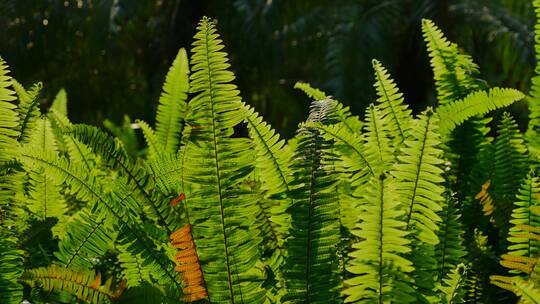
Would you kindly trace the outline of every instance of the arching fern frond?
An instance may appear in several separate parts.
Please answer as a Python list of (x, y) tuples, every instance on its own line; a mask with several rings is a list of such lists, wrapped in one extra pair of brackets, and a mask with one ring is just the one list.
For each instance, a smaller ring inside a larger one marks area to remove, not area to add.
[(489, 112), (509, 105), (524, 98), (524, 94), (519, 91), (514, 89), (500, 88), (492, 88), (487, 91), (477, 91), (470, 94), (461, 100), (450, 102), (438, 107), (437, 112), (440, 118), (440, 125), (439, 130), (442, 136), (449, 134), (453, 129), (461, 124), (466, 120), (476, 115), (485, 114)]
[(291, 178), (290, 174), (289, 163), (292, 157), (292, 152), (285, 149), (285, 141), (280, 139), (278, 133), (274, 130), (249, 106), (244, 104), (245, 116), (250, 136), (253, 140), (257, 154), (255, 165), (258, 172), (261, 185), (267, 204), (261, 204), (262, 211), (268, 215), (268, 219), (273, 222), (270, 229), (274, 230), (273, 233), (278, 239), (276, 241), (281, 243), (285, 237), (288, 230), (288, 224), (290, 217), (284, 212), (291, 204), (290, 198), (288, 197), (290, 189), (289, 183)]
[(19, 117), (19, 132), (18, 141), (25, 142), (28, 138), (30, 134), (41, 114), (39, 107), (39, 102), (38, 98), (43, 86), (42, 83), (35, 83), (27, 92), (22, 85), (15, 80), (13, 80), (13, 87), (18, 95), (19, 103), (17, 110)]
[(90, 209), (85, 208), (73, 216), (66, 225), (63, 234), (61, 234), (58, 246), (58, 251), (54, 253), (60, 264), (66, 268), (91, 270), (97, 263), (99, 258), (104, 255), (107, 250), (111, 248), (117, 233), (114, 230), (109, 222), (104, 215), (92, 213)]
[(21, 277), (21, 281), (33, 287), (38, 286), (48, 291), (65, 292), (74, 295), (80, 300), (90, 303), (97, 304), (105, 303), (120, 297), (125, 289), (125, 285), (121, 282), (117, 284), (113, 283), (113, 279), (109, 278), (106, 282), (102, 282), (100, 273), (95, 274), (89, 271), (74, 271), (56, 266), (50, 266), (45, 268), (39, 268), (26, 271)]
[(326, 138), (334, 141), (334, 148), (339, 152), (342, 157), (342, 166), (353, 175), (351, 179), (351, 184), (354, 186), (358, 186), (367, 183), (370, 177), (375, 176), (375, 169), (368, 159), (370, 158), (365, 150), (365, 140), (362, 133), (356, 134), (350, 133), (346, 127), (341, 123), (336, 123), (338, 124), (326, 125), (320, 124), (316, 126), (322, 131), (322, 135)]
[(294, 86), (295, 89), (298, 89), (302, 91), (309, 97), (314, 100), (322, 100), (326, 98), (327, 97), (326, 93), (316, 88), (314, 88), (308, 83), (300, 82), (296, 82)]
[(244, 108), (246, 112), (245, 119), (247, 123), (250, 137), (253, 139), (257, 153), (257, 166), (260, 171), (261, 179), (264, 189), (270, 192), (270, 195), (282, 194), (287, 192), (289, 188), (289, 166), (288, 162), (291, 157), (284, 148), (286, 142), (280, 139), (278, 133), (272, 129), (254, 109), (244, 104)]
[(110, 167), (119, 171), (120, 175), (125, 178), (125, 183), (130, 189), (139, 199), (139, 205), (145, 206), (143, 209), (148, 216), (166, 229), (168, 234), (172, 232), (169, 226), (170, 210), (162, 204), (163, 201), (152, 196), (151, 192), (153, 181), (144, 166), (133, 162), (119, 143), (98, 128), (86, 125), (76, 125), (68, 129), (68, 133), (92, 149), (94, 153), (101, 156), (105, 163), (109, 164)]
[(176, 153), (180, 140), (180, 136), (182, 129), (182, 121), (185, 116), (187, 108), (186, 100), (189, 87), (189, 65), (186, 50), (180, 49), (167, 74), (162, 90), (157, 109), (156, 124), (156, 135), (159, 141), (160, 145), (164, 147), (164, 152), (169, 153)]
[(53, 178), (59, 184), (66, 184), (70, 186), (70, 190), (79, 200), (91, 203), (97, 203), (96, 212), (101, 212), (114, 219), (115, 229), (124, 228), (123, 239), (130, 244), (129, 249), (133, 254), (146, 256), (145, 263), (152, 270), (153, 278), (163, 284), (179, 285), (172, 267), (172, 261), (160, 251), (155, 249), (156, 245), (140, 223), (139, 214), (141, 207), (133, 198), (130, 189), (120, 179), (107, 184), (82, 168), (81, 164), (69, 163), (64, 158), (55, 156), (54, 154), (24, 149), (17, 154), (19, 158), (28, 168), (44, 168), (46, 173)]
[(142, 131), (148, 147), (148, 159), (153, 159), (151, 158), (162, 156), (162, 154), (166, 154), (173, 155), (176, 151), (171, 152), (166, 150), (165, 146), (162, 145), (161, 141), (155, 131), (145, 122), (141, 120), (136, 120), (137, 125), (138, 124)]
[(350, 253), (351, 259), (346, 268), (354, 277), (345, 281), (346, 287), (343, 293), (347, 296), (344, 302), (361, 303), (411, 303), (415, 301), (410, 274), (414, 269), (413, 265), (405, 256), (411, 252), (409, 234), (406, 230), (405, 213), (402, 207), (395, 187), (396, 185), (391, 176), (382, 175), (372, 179), (363, 199), (361, 220), (353, 234), (359, 237), (360, 241), (352, 246), (356, 250)]

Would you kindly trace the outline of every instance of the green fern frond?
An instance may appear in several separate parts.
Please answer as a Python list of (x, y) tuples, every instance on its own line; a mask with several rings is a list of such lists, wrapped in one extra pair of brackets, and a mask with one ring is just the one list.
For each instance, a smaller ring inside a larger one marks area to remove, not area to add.
[(440, 286), (439, 289), (443, 294), (443, 301), (448, 304), (463, 303), (463, 299), (464, 293), (463, 287), (466, 277), (466, 268), (464, 264), (459, 264), (450, 272), (448, 273), (447, 277), (443, 279), (443, 285)]
[(327, 97), (326, 93), (316, 88), (314, 88), (308, 83), (300, 82), (296, 82), (294, 86), (295, 89), (298, 89), (302, 91), (309, 97), (314, 100), (322, 100), (327, 98)]
[(399, 92), (399, 90), (387, 71), (380, 62), (374, 59), (372, 63), (375, 74), (376, 83), (374, 85), (377, 91), (378, 98), (377, 99), (381, 113), (382, 118), (389, 122), (387, 127), (392, 137), (396, 141), (395, 145), (400, 145), (406, 138), (411, 125), (412, 118), (410, 109), (404, 102), (403, 94)]
[(360, 205), (360, 200), (354, 196), (362, 196), (362, 192), (369, 181), (374, 175), (374, 169), (368, 161), (364, 143), (364, 138), (361, 133), (357, 134), (350, 133), (348, 129), (341, 123), (329, 125), (318, 124), (317, 127), (321, 132), (324, 138), (333, 141), (333, 147), (335, 151), (340, 156), (337, 165), (342, 172), (339, 203), (341, 211), (341, 224), (350, 231), (354, 228), (359, 219), (358, 209)]
[(136, 122), (142, 131), (148, 147), (148, 158), (150, 159), (161, 156), (164, 153), (173, 155), (177, 151), (169, 151), (164, 148), (166, 147), (162, 145), (161, 141), (156, 133), (147, 123), (141, 120), (136, 120)]
[(437, 108), (437, 112), (440, 118), (440, 125), (439, 130), (442, 136), (450, 133), (453, 129), (461, 124), (466, 120), (476, 115), (485, 114), (489, 112), (509, 105), (524, 98), (524, 94), (517, 90), (513, 89), (490, 88), (489, 91), (477, 91), (470, 94), (461, 100), (447, 103)]
[(176, 153), (180, 139), (180, 135), (182, 131), (182, 121), (185, 117), (187, 109), (187, 94), (189, 90), (189, 65), (186, 51), (182, 47), (179, 51), (168, 72), (165, 80), (157, 109), (156, 124), (156, 135), (159, 141), (160, 145), (164, 147), (163, 153)]
[(17, 282), (24, 270), (23, 263), (23, 252), (16, 247), (16, 239), (11, 232), (7, 231), (2, 227), (0, 227), (0, 302), (8, 304), (17, 304), (21, 303), (23, 296), (23, 287)]
[(246, 138), (232, 138), (233, 128), (245, 119), (245, 115), (236, 85), (230, 83), (234, 78), (234, 74), (227, 70), (230, 65), (213, 21), (205, 17), (200, 21), (193, 45), (191, 62), (190, 91), (196, 95), (189, 102), (190, 113), (186, 121), (190, 128), (190, 145), (183, 163), (187, 181), (191, 184), (196, 184), (197, 188), (186, 194), (186, 207), (204, 276), (210, 301), (220, 301), (232, 303), (262, 303), (265, 299), (265, 292), (262, 286), (264, 273), (260, 266), (260, 254), (257, 249), (261, 241), (258, 229), (253, 229), (257, 207), (256, 197), (253, 192), (238, 188), (239, 183), (253, 171), (254, 150), (252, 141)]
[(537, 285), (532, 282), (519, 279), (513, 279), (513, 289), (516, 295), (520, 296), (520, 303), (527, 304), (540, 304), (540, 290)]
[(15, 111), (16, 105), (12, 102), (16, 100), (15, 93), (11, 88), (13, 84), (13, 80), (9, 75), (9, 69), (5, 61), (0, 56), (0, 161), (5, 161), (9, 159), (11, 154), (9, 152), (16, 144), (16, 140), (19, 136), (19, 118), (17, 112)]
[[(28, 171), (28, 201), (27, 201), (29, 213), (39, 220), (44, 220), (48, 217), (55, 217), (62, 222), (66, 209), (65, 201), (61, 193), (61, 186), (57, 183), (41, 169)], [(25, 147), (28, 149), (37, 149), (41, 151), (46, 151), (57, 154), (57, 146), (50, 122), (45, 118), (41, 118), (33, 123), (33, 129), (28, 136), (28, 143)]]
[(405, 213), (406, 231), (411, 231), (414, 251), (410, 256), (415, 268), (413, 275), (417, 287), (420, 292), (416, 293), (419, 297), (430, 296), (430, 292), (435, 288), (437, 268), (435, 245), (439, 244), (438, 232), (441, 219), (438, 213), (442, 212), (443, 195), (444, 188), (441, 184), (444, 180), (440, 166), (443, 162), (442, 158), (442, 151), (439, 147), (440, 141), (437, 131), (438, 121), (437, 115), (429, 108), (417, 120), (411, 130), (409, 139), (406, 139), (401, 149), (401, 153), (397, 155), (398, 161), (391, 172), (397, 181), (396, 188), (399, 194)]
[(540, 237), (534, 238), (534, 234), (540, 234), (540, 217), (530, 210), (536, 206), (540, 206), (539, 198), (540, 194), (540, 181), (531, 170), (525, 179), (520, 188), (515, 200), (510, 221), (511, 226), (507, 240), (511, 243), (508, 247), (509, 254), (530, 257), (537, 257), (540, 252)]
[(536, 17), (536, 23), (534, 28), (535, 42), (535, 51), (536, 63), (534, 75), (531, 80), (531, 87), (529, 93), (530, 97), (528, 98), (529, 118), (528, 127), (526, 133), (526, 138), (530, 145), (530, 150), (537, 158), (540, 157), (540, 43), (537, 42), (540, 41), (540, 1), (534, 0), (533, 2), (534, 10)]
[(464, 98), (468, 94), (473, 91), (484, 88), (485, 84), (478, 77), (479, 71), (478, 67), (472, 60), (470, 56), (460, 53), (457, 45), (448, 41), (442, 32), (431, 20), (422, 19), (422, 28), (424, 39), (426, 43), (434, 75), (438, 97), (437, 98), (439, 105), (444, 105), (450, 102)]
[(455, 198), (451, 193), (447, 193), (442, 212), (440, 214), (442, 219), (438, 233), (438, 237), (440, 241), (436, 248), (436, 256), (439, 272), (438, 276), (439, 280), (444, 280), (445, 276), (453, 271), (457, 265), (461, 263), (466, 253), (463, 243), (463, 230), (460, 212), (457, 200)]
[(69, 222), (64, 226), (64, 233), (62, 233), (58, 244), (58, 250), (54, 254), (60, 264), (66, 268), (84, 269), (89, 270), (95, 266), (99, 260), (111, 246), (117, 233), (112, 228), (110, 224), (104, 215), (92, 213), (90, 209), (85, 208), (70, 218)]
[(527, 173), (527, 151), (522, 134), (520, 133), (517, 125), (511, 115), (505, 112), (501, 120), (497, 131), (498, 135), (494, 144), (494, 162), (493, 167), (491, 193), (494, 200), (495, 209), (494, 214), (495, 224), (505, 230), (507, 230), (515, 196), (519, 188), (521, 181), (523, 181)]
[(133, 127), (132, 120), (128, 115), (124, 115), (122, 123), (123, 124), (117, 125), (113, 122), (107, 119), (103, 120), (103, 125), (115, 138), (119, 145), (121, 145), (128, 155), (132, 157), (137, 157), (139, 152), (139, 144), (137, 136)]
[[(36, 151), (24, 148), (19, 154), (19, 159), (30, 168), (44, 168), (46, 173), (59, 184), (66, 184), (70, 186), (70, 190), (79, 200), (91, 203), (96, 203), (97, 212), (102, 212), (115, 221), (119, 227), (126, 227), (127, 232), (122, 236), (132, 244), (129, 249), (134, 254), (143, 254), (147, 257), (146, 262), (153, 270), (154, 277), (158, 282), (179, 285), (173, 268), (172, 261), (161, 252), (155, 250), (155, 244), (142, 227), (138, 219), (139, 213), (142, 208), (132, 196), (132, 191), (123, 183), (121, 179), (104, 186), (105, 181), (100, 180), (95, 176), (89, 173), (79, 164), (69, 163), (63, 158), (50, 153)], [(115, 191), (106, 190), (109, 188)]]
[(148, 264), (142, 252), (131, 252), (134, 250), (130, 250), (130, 246), (136, 246), (133, 242), (133, 240), (121, 239), (116, 243), (116, 249), (120, 251), (118, 257), (122, 270), (122, 278), (126, 280), (127, 284), (130, 288), (140, 286), (146, 282), (152, 282), (152, 277), (153, 265)]
[(67, 94), (64, 88), (60, 89), (55, 97), (49, 110), (49, 112), (53, 110), (56, 111), (64, 116), (68, 117), (67, 102)]
[[(185, 193), (182, 180), (183, 167), (177, 155), (160, 155), (159, 157), (155, 157), (146, 161), (147, 172), (151, 175), (154, 181), (153, 185), (158, 186), (159, 192), (169, 195), (177, 195), (181, 193)], [(169, 219), (168, 223), (172, 223)]]
[(406, 209), (406, 217), (407, 229), (414, 227), (416, 236), (420, 241), (434, 245), (440, 243), (436, 234), (441, 218), (437, 213), (442, 210), (441, 203), (445, 200), (442, 196), (443, 188), (441, 184), (445, 180), (442, 176), (443, 171), (439, 166), (444, 162), (441, 158), (443, 151), (439, 148), (440, 140), (437, 132), (438, 124), (438, 117), (429, 109), (421, 115), (411, 131), (411, 138), (407, 140), (398, 157), (399, 163), (395, 165), (391, 173), (397, 180), (397, 188)]
[(286, 303), (339, 303), (340, 274), (338, 270), (338, 257), (336, 249), (340, 242), (339, 203), (337, 194), (335, 190), (338, 180), (337, 174), (334, 170), (334, 163), (338, 160), (332, 150), (332, 141), (324, 139), (320, 132), (313, 124), (330, 124), (335, 122), (333, 115), (337, 103), (330, 99), (312, 102), (308, 123), (302, 124), (298, 132), (298, 139), (291, 165), (292, 179), (290, 183), (290, 196), (294, 200), (288, 211), (291, 215), (291, 228), (285, 247), (288, 251), (284, 268), (285, 292), (283, 299)]
[(342, 166), (353, 175), (351, 178), (351, 185), (356, 186), (366, 184), (370, 177), (375, 176), (375, 167), (368, 161), (369, 156), (365, 149), (365, 140), (363, 134), (359, 133), (359, 134), (350, 133), (346, 127), (340, 122), (340, 123), (329, 125), (324, 125), (320, 124), (316, 126), (321, 130), (323, 135), (326, 139), (334, 141), (334, 147), (340, 154), (342, 158)]
[(285, 142), (279, 138), (279, 134), (268, 125), (258, 113), (252, 108), (244, 104), (244, 108), (246, 112), (245, 119), (247, 123), (250, 137), (254, 141), (257, 152), (257, 167), (260, 171), (260, 177), (263, 184), (263, 188), (271, 195), (278, 195), (289, 191), (289, 178), (288, 162), (292, 156), (288, 154), (284, 148)]
[(466, 279), (464, 288), (467, 289), (465, 293), (464, 298), (465, 303), (485, 303), (484, 285), (480, 277), (477, 273), (471, 273), (469, 272)]
[(92, 151), (89, 147), (78, 140), (71, 135), (67, 134), (64, 134), (63, 137), (65, 144), (65, 149), (69, 158), (70, 162), (82, 163), (84, 168), (87, 172), (91, 172), (99, 169), (100, 163), (98, 158)]
[(289, 184), (291, 179), (289, 167), (289, 162), (292, 157), (291, 152), (285, 149), (285, 141), (279, 138), (279, 134), (268, 125), (258, 114), (255, 110), (244, 104), (245, 113), (245, 120), (248, 126), (249, 134), (254, 143), (257, 154), (255, 166), (259, 173), (259, 178), (261, 182), (261, 188), (268, 203), (261, 206), (263, 211), (268, 215), (268, 219), (272, 222), (272, 226), (278, 242), (282, 242), (289, 227), (283, 225), (289, 221), (289, 216), (284, 212), (290, 205), (290, 198), (287, 197), (290, 190)]
[(102, 283), (100, 274), (95, 274), (89, 271), (74, 271), (56, 266), (48, 266), (50, 267), (39, 268), (26, 271), (21, 277), (21, 281), (32, 287), (40, 287), (47, 291), (58, 292), (66, 292), (75, 296), (80, 300), (90, 303), (97, 304), (108, 303), (117, 298), (121, 295), (125, 287), (121, 284), (114, 284), (111, 277), (104, 283)]
[(27, 92), (22, 85), (15, 80), (13, 80), (13, 87), (18, 96), (19, 101), (19, 105), (17, 109), (20, 124), (19, 127), (19, 132), (18, 141), (25, 142), (28, 138), (32, 130), (37, 122), (41, 114), (39, 107), (39, 102), (38, 98), (43, 87), (42, 83), (37, 83), (32, 86)]
[(394, 160), (393, 147), (390, 138), (390, 131), (388, 128), (389, 117), (383, 118), (383, 113), (380, 108), (371, 104), (366, 110), (364, 130), (364, 144), (367, 161), (372, 166), (375, 176), (389, 169)]
[(397, 195), (396, 184), (390, 176), (382, 175), (378, 178), (373, 178), (363, 199), (362, 210), (362, 220), (353, 232), (361, 241), (353, 245), (354, 250), (350, 255), (351, 259), (346, 268), (354, 277), (345, 281), (347, 287), (343, 292), (346, 296), (345, 303), (411, 303), (415, 301), (410, 274), (414, 269), (413, 265), (405, 256), (411, 252), (409, 234), (406, 229), (405, 214)]
[(95, 154), (100, 155), (103, 160), (112, 168), (118, 171), (125, 181), (125, 185), (131, 189), (128, 191), (138, 198), (139, 206), (145, 206), (141, 209), (159, 225), (165, 228), (168, 235), (172, 232), (171, 227), (173, 219), (169, 207), (159, 198), (153, 197), (151, 191), (153, 189), (153, 180), (146, 171), (144, 166), (133, 162), (122, 147), (121, 145), (105, 133), (97, 128), (85, 125), (75, 125), (69, 129), (68, 133), (92, 149)]

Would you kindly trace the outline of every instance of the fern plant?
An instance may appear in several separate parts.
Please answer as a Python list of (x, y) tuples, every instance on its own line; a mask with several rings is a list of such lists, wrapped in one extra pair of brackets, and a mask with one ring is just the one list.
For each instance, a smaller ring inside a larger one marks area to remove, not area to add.
[[(42, 113), (37, 100), (41, 84), (26, 89), (10, 77), (6, 62), (0, 60), (0, 302), (5, 303), (35, 302), (140, 303), (499, 303), (521, 297), (523, 301), (536, 301), (538, 292), (536, 263), (538, 254), (537, 163), (527, 154), (530, 136), (523, 138), (509, 114), (502, 115), (495, 140), (488, 135), (489, 113), (525, 98), (521, 92), (508, 88), (490, 88), (478, 78), (479, 68), (428, 19), (422, 23), (435, 77), (439, 105), (413, 116), (390, 73), (377, 59), (372, 62), (377, 97), (360, 118), (322, 91), (300, 82), (295, 86), (312, 98), (308, 116), (292, 139), (285, 140), (250, 106), (242, 100), (214, 21), (205, 17), (199, 22), (190, 57), (181, 49), (167, 74), (158, 103), (155, 126), (127, 118), (121, 127), (106, 123), (109, 133), (101, 128), (69, 122), (66, 91), (60, 91), (48, 113)], [(511, 268), (516, 277), (506, 277), (496, 258), (502, 253), (502, 265)], [(488, 217), (484, 217), (474, 196), (480, 191)], [(140, 129), (146, 148), (139, 150), (136, 129)], [(531, 170), (520, 191), (527, 170)]]

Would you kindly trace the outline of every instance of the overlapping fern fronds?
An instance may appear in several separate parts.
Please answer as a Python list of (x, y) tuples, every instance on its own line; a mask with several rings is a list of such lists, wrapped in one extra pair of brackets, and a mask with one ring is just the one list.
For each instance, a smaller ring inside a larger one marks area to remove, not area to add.
[(346, 287), (344, 293), (347, 297), (345, 302), (362, 303), (415, 303), (415, 298), (411, 273), (414, 269), (412, 262), (405, 257), (411, 252), (411, 242), (408, 237), (409, 233), (406, 229), (406, 213), (402, 205), (395, 182), (392, 177), (384, 174), (372, 179), (364, 198), (362, 221), (353, 232), (361, 241), (353, 245), (354, 250), (351, 254), (351, 259), (346, 268), (354, 277), (345, 281)]
[(284, 270), (285, 288), (285, 294), (283, 300), (287, 303), (340, 303), (339, 292), (341, 281), (338, 266), (339, 261), (336, 248), (340, 242), (339, 203), (335, 187), (338, 181), (334, 166), (336, 156), (333, 152), (331, 147), (332, 141), (324, 138), (319, 130), (312, 125), (313, 123), (330, 124), (336, 122), (332, 117), (337, 103), (329, 98), (312, 103), (308, 122), (299, 129), (298, 138), (291, 166), (292, 175), (290, 196), (294, 200), (288, 211), (291, 215), (291, 226), (286, 244), (287, 254)]
[[(497, 269), (498, 256), (512, 276), (492, 275), (492, 283), (520, 295), (523, 302), (535, 302), (539, 281), (537, 262), (540, 245), (537, 164), (530, 162), (524, 140), (511, 116), (504, 114), (494, 145), (483, 115), (521, 99), (524, 95), (513, 89), (487, 89), (473, 60), (446, 39), (430, 20), (422, 23), (434, 71), (439, 106), (413, 117), (393, 79), (380, 62), (374, 60), (376, 101), (366, 109), (364, 122), (352, 114), (349, 108), (304, 82), (295, 85), (313, 99), (307, 121), (300, 124), (296, 136), (287, 142), (240, 96), (215, 22), (205, 17), (199, 22), (189, 64), (186, 51), (180, 50), (167, 75), (159, 101), (155, 129), (143, 121), (126, 118), (121, 128), (107, 123), (114, 137), (95, 127), (70, 123), (65, 92), (61, 90), (47, 115), (41, 116), (37, 100), (39, 85), (27, 91), (8, 77), (6, 64), (0, 59), (0, 302), (19, 303), (25, 299), (32, 302), (151, 303), (207, 302), (216, 303), (491, 303), (507, 301), (512, 294), (489, 286), (488, 270)], [(471, 200), (482, 184), (486, 210), (511, 219), (496, 227), (483, 219), (470, 223), (480, 208), (472, 209)], [(141, 130), (148, 148), (140, 152), (135, 129)], [(23, 271), (36, 260), (48, 267)], [(508, 249), (497, 237), (508, 232)], [(17, 109), (12, 86), (16, 89), (21, 103)], [(27, 254), (18, 248), (39, 248)], [(528, 168), (531, 172), (519, 188)], [(110, 278), (102, 283), (101, 274)]]

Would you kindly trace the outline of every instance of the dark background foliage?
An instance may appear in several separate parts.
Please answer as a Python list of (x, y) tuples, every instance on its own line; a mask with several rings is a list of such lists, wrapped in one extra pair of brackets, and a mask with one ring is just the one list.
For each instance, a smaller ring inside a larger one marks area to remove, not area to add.
[[(181, 0), (1, 0), (0, 5), (0, 53), (12, 67), (13, 76), (26, 86), (42, 80), (45, 87), (41, 103), (46, 108), (60, 88), (65, 87), (68, 93), (70, 115), (74, 121), (100, 124), (106, 118), (120, 123), (125, 112), (131, 117), (152, 121), (162, 82), (167, 69), (180, 46), (189, 49), (197, 22), (204, 15), (219, 19), (218, 27), (227, 47), (242, 95), (247, 102), (254, 105), (282, 134), (290, 136), (299, 121), (304, 119), (309, 100), (292, 88), (296, 81), (308, 81), (350, 106), (358, 113), (373, 100), (371, 58), (379, 58), (389, 69), (411, 105), (417, 110), (435, 102), (432, 75), (420, 28), (420, 19), (432, 18), (449, 37), (471, 55), (480, 66), (483, 76), (491, 85), (506, 86), (527, 90), (534, 66), (533, 34), (534, 15), (529, 1), (515, 0), (293, 0), (199, 0), (195, 1)], [(522, 117), (527, 113), (518, 108)]]

